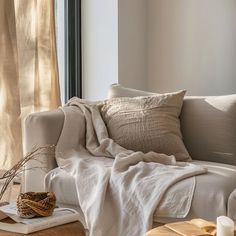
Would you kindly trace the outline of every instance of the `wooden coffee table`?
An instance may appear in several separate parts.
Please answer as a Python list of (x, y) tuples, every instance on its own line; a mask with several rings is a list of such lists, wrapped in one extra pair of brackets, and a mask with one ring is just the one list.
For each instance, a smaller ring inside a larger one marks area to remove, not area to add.
[[(33, 236), (85, 236), (85, 230), (82, 224), (78, 221), (77, 222), (66, 224), (58, 226), (44, 230), (29, 234), (26, 235)], [(26, 234), (14, 233), (1, 230), (0, 231), (0, 236), (21, 236)]]

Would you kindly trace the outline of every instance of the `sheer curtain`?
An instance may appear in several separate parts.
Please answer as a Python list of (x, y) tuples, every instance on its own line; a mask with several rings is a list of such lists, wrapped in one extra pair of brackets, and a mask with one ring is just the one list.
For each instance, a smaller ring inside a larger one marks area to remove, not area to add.
[(60, 104), (60, 99), (56, 51), (55, 38), (54, 11), (54, 0), (0, 0), (0, 169), (8, 169), (23, 157), (23, 141), (24, 119), (29, 113), (57, 108)]

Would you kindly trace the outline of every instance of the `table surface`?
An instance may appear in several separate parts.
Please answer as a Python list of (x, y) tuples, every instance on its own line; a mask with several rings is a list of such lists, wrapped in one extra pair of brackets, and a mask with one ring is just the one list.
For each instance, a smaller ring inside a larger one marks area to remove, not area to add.
[[(85, 231), (83, 225), (79, 222), (73, 222), (75, 223), (71, 223), (58, 226), (44, 230), (32, 233), (31, 234), (27, 234), (29, 236), (68, 236), (85, 236)], [(1, 230), (0, 231), (0, 236), (19, 236), (26, 235), (24, 234), (14, 233)]]

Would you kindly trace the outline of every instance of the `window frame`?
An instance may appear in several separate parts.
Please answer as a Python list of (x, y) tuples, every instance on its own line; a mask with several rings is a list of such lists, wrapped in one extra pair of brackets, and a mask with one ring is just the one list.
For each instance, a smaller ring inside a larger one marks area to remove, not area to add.
[(82, 98), (82, 68), (81, 41), (81, 0), (65, 0), (65, 45), (65, 56), (66, 54), (65, 61), (65, 99), (68, 100), (72, 97), (75, 96)]

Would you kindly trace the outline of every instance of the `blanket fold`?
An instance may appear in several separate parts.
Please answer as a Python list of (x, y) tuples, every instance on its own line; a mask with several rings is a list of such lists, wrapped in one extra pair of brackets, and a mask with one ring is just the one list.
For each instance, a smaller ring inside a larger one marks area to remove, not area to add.
[[(152, 226), (153, 214), (157, 207), (162, 203), (161, 209), (163, 209), (163, 198), (169, 187), (178, 182), (184, 179), (185, 195), (180, 214), (179, 212), (180, 217), (187, 213), (190, 207), (195, 181), (193, 181), (194, 176), (205, 173), (207, 170), (199, 166), (194, 165), (190, 163), (176, 162), (175, 156), (169, 156), (152, 152), (147, 153), (137, 152), (123, 148), (110, 139), (105, 125), (100, 114), (98, 104), (89, 102), (76, 98), (72, 98), (66, 106), (62, 107), (65, 116), (64, 125), (56, 149), (56, 158), (59, 166), (67, 171), (76, 179), (76, 188), (80, 206), (85, 216), (86, 221), (91, 236), (143, 236)], [(168, 217), (172, 217), (173, 205), (168, 213), (168, 205), (164, 212)], [(178, 206), (173, 212), (174, 216), (178, 215)], [(172, 191), (173, 199), (175, 194)], [(167, 199), (171, 199), (169, 195)]]

